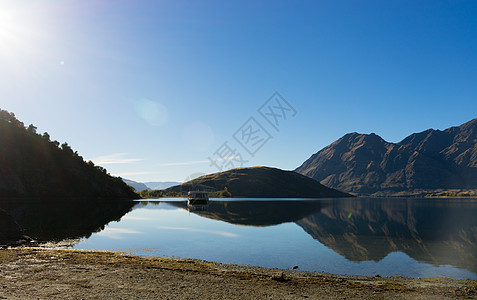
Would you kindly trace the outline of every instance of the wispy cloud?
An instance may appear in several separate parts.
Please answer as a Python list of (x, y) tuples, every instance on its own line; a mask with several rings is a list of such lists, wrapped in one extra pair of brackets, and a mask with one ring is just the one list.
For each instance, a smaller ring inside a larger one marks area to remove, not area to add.
[(224, 231), (212, 230), (203, 229), (186, 227), (175, 227), (163, 226), (159, 226), (155, 228), (169, 230), (174, 230), (192, 232), (196, 232), (213, 234), (222, 236), (227, 237), (236, 238), (240, 236), (237, 234), (232, 233)]
[(121, 218), (123, 219), (121, 220), (131, 220), (148, 221), (153, 220), (153, 219), (145, 217), (131, 216), (125, 216)]
[(142, 232), (137, 231), (129, 229), (117, 228), (105, 228), (104, 230), (96, 234), (102, 236), (114, 239), (123, 239), (126, 237), (123, 235), (128, 234), (142, 234)]
[(112, 173), (113, 176), (118, 176), (122, 177), (127, 176), (146, 175), (155, 174), (163, 174), (159, 172), (150, 172), (144, 171), (140, 171), (138, 172), (126, 172), (116, 173)]
[(98, 157), (97, 157), (91, 160), (97, 165), (116, 164), (127, 164), (145, 160), (142, 158), (127, 158), (128, 154), (126, 153), (113, 153), (115, 154), (111, 154)]
[[(198, 164), (209, 163), (212, 161), (208, 160), (199, 160), (197, 161), (192, 161), (180, 162), (166, 163), (162, 163), (157, 166), (174, 166), (191, 165)], [(214, 159), (216, 161), (225, 161), (239, 159), (242, 157), (238, 156), (229, 156), (229, 157)]]
[(200, 164), (207, 163), (210, 161), (208, 160), (202, 160), (200, 161), (192, 161), (180, 162), (166, 163), (162, 163), (157, 166), (176, 166), (189, 165)]

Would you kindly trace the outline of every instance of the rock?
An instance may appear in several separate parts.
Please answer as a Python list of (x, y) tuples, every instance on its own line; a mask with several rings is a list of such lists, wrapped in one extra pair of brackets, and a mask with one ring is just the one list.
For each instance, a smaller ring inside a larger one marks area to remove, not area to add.
[(285, 282), (289, 281), (285, 278), (285, 276), (283, 272), (279, 272), (281, 273), (272, 276), (271, 279), (279, 282)]

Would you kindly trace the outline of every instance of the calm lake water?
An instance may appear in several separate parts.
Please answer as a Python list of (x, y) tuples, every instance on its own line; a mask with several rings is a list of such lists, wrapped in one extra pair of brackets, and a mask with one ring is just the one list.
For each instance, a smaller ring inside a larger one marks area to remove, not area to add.
[(186, 202), (175, 199), (164, 199), (139, 202), (119, 220), (113, 221), (80, 239), (73, 248), (118, 251), (149, 256), (192, 258), (227, 263), (289, 269), (298, 266), (300, 270), (332, 273), (333, 274), (426, 277), (448, 276), (454, 278), (468, 278), (477, 279), (477, 201), (453, 199), (447, 200), (431, 199), (354, 199), (303, 200), (295, 199), (270, 199), (266, 201), (255, 199), (215, 199), (202, 211), (188, 211)]

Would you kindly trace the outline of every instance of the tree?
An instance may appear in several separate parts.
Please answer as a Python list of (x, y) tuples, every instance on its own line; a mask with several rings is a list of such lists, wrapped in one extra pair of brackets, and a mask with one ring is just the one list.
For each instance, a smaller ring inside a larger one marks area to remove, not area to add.
[(73, 154), (73, 150), (72, 149), (68, 144), (68, 142), (67, 144), (66, 142), (61, 145), (62, 150), (68, 153), (69, 153)]
[(17, 119), (16, 118), (14, 113), (11, 113), (7, 111), (0, 109), (0, 120), (15, 125), (20, 128), (24, 128), (24, 126), (23, 122), (22, 122)]
[(95, 166), (95, 168), (105, 174), (107, 173), (107, 169), (104, 168), (100, 166)]
[(227, 187), (224, 187), (224, 189), (223, 194), (222, 192), (223, 197), (231, 197), (231, 193), (229, 192)]
[(229, 198), (233, 195), (228, 191), (228, 188), (226, 187), (224, 187), (224, 190), (217, 192), (217, 196), (220, 197), (225, 198)]
[(37, 132), (37, 127), (32, 124), (30, 124), (27, 129), (28, 132), (36, 134)]
[(46, 141), (50, 141), (50, 135), (46, 132), (44, 132), (42, 136)]

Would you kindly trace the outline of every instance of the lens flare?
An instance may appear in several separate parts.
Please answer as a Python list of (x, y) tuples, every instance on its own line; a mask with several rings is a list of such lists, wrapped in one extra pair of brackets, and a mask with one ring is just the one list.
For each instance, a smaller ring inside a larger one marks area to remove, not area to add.
[(165, 124), (169, 119), (169, 114), (167, 108), (163, 105), (157, 102), (147, 99), (142, 99), (134, 101), (134, 109), (137, 115), (145, 121), (151, 125), (156, 126), (160, 126)]

